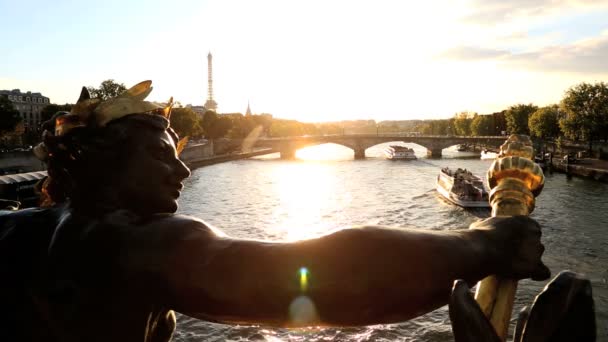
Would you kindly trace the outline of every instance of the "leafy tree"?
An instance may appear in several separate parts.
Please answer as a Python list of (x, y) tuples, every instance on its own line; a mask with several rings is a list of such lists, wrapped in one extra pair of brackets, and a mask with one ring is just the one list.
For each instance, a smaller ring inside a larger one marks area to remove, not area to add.
[(270, 136), (274, 137), (278, 137), (299, 136), (306, 134), (303, 125), (299, 122), (295, 120), (291, 120), (275, 119), (271, 125), (269, 130)]
[(207, 134), (210, 139), (217, 139), (223, 137), (229, 132), (232, 127), (232, 121), (227, 117), (223, 116), (218, 118), (212, 125), (209, 132)]
[(92, 98), (100, 98), (104, 100), (113, 97), (117, 96), (124, 92), (127, 89), (123, 83), (116, 83), (113, 79), (109, 79), (104, 81), (100, 84), (99, 88), (92, 87), (87, 87), (87, 88)]
[(492, 115), (475, 115), (471, 123), (471, 134), (475, 136), (485, 136), (494, 134), (494, 129), (493, 125), (494, 121)]
[(73, 105), (71, 104), (58, 105), (56, 104), (50, 104), (46, 106), (41, 110), (41, 121), (44, 122), (48, 120), (55, 114), (60, 111), (70, 111)]
[[(313, 123), (300, 123), (303, 134), (308, 135), (316, 135), (320, 134), (318, 129), (316, 125)], [(376, 131), (376, 127), (375, 124), (372, 126), (367, 126), (368, 132), (371, 133), (373, 132), (375, 135)]]
[(435, 122), (435, 126), (436, 128), (433, 134), (438, 135), (447, 135), (449, 134), (448, 130), (449, 130), (450, 123), (449, 120), (436, 120)]
[(449, 119), (447, 119), (447, 120), (446, 135), (455, 135), (456, 130), (455, 129), (455, 118), (453, 117)]
[(426, 120), (417, 126), (416, 132), (419, 132), (425, 135), (449, 135), (448, 128), (450, 125), (450, 120), (441, 119), (439, 120)]
[(190, 137), (197, 137), (201, 136), (203, 132), (203, 128), (201, 126), (201, 120), (198, 114), (194, 112), (191, 108), (173, 108), (171, 116), (171, 126), (178, 134), (181, 137), (189, 136)]
[(471, 134), (471, 123), (476, 113), (462, 112), (455, 115), (454, 120), (454, 127), (453, 127), (455, 135), (467, 136)]
[(429, 123), (424, 123), (420, 128), (420, 132), (425, 135), (432, 135), (433, 133), (433, 122), (427, 122)]
[(506, 110), (502, 110), (504, 111), (492, 113), (493, 121), (494, 133), (492, 134), (497, 135), (502, 135), (503, 130), (504, 132), (508, 131), (507, 126), (506, 120), (505, 116)]
[(582, 83), (568, 89), (561, 103), (561, 108), (566, 116), (560, 120), (560, 126), (565, 135), (570, 138), (576, 140), (581, 139), (587, 141), (589, 145), (589, 151), (591, 151), (593, 140), (600, 137), (608, 138), (608, 86), (605, 82), (595, 83), (596, 84)]
[(202, 122), (203, 129), (206, 137), (210, 139), (215, 139), (220, 138), (225, 136), (232, 127), (232, 123), (231, 119), (225, 116), (218, 116), (218, 114), (211, 110), (209, 110), (204, 113), (203, 117)]
[(203, 130), (206, 136), (207, 135), (208, 135), (214, 122), (218, 120), (218, 116), (216, 112), (212, 110), (208, 110), (203, 114), (202, 123)]
[(252, 116), (245, 116), (241, 114), (237, 114), (230, 117), (232, 123), (232, 127), (228, 135), (232, 138), (243, 138), (247, 137), (254, 128), (258, 126), (256, 122)]
[(528, 124), (531, 135), (542, 139), (551, 138), (559, 136), (560, 130), (558, 120), (558, 106), (556, 105), (541, 108), (532, 114), (529, 118)]
[(261, 114), (257, 115), (252, 115), (253, 120), (255, 121), (256, 125), (261, 125), (263, 129), (263, 135), (268, 135), (268, 131), (272, 123), (273, 119), (272, 115), (270, 114)]
[(11, 101), (4, 95), (0, 95), (0, 133), (13, 131), (16, 127), (22, 120), (18, 110), (15, 109)]
[(511, 134), (529, 134), (528, 121), (531, 114), (538, 110), (538, 107), (532, 104), (520, 104), (509, 107), (505, 113), (505, 117), (507, 125), (507, 131)]
[[(337, 135), (342, 133), (342, 128), (340, 124), (338, 123), (333, 122), (331, 123), (319, 123), (318, 127), (319, 133), (319, 134), (324, 135)], [(382, 131), (382, 124), (379, 124), (379, 129), (381, 133)], [(270, 122), (270, 126), (271, 125), (274, 120)], [(269, 129), (266, 131), (269, 132)]]

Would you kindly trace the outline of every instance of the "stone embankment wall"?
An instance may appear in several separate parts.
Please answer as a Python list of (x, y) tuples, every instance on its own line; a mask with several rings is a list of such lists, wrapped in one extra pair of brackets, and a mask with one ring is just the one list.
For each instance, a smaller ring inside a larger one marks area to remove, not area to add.
[[(573, 153), (575, 154), (581, 151), (588, 151), (588, 144), (584, 142), (579, 142), (565, 141), (562, 145), (561, 150), (558, 149), (554, 141), (547, 141), (542, 143), (544, 149), (548, 152), (565, 154), (569, 153)], [(599, 158), (603, 155), (608, 154), (608, 142), (601, 142), (597, 141), (592, 144), (592, 151), (589, 157), (595, 158)]]
[(39, 160), (34, 156), (32, 151), (17, 151), (13, 152), (4, 152), (0, 153), (0, 175), (6, 174), (21, 173), (29, 172), (46, 170), (45, 164)]
[(214, 156), (214, 147), (212, 141), (205, 142), (207, 143), (189, 144), (187, 145), (180, 155), (180, 159), (187, 164), (206, 159), (210, 158)]
[(558, 158), (552, 158), (552, 162), (549, 166), (550, 170), (566, 173), (570, 175), (574, 175), (593, 179), (604, 182), (608, 182), (608, 168), (604, 167), (604, 165), (596, 165), (599, 161), (589, 160), (579, 160), (578, 163), (565, 163), (562, 159)]
[[(195, 168), (229, 161), (249, 158), (261, 155), (268, 154), (270, 149), (259, 149), (254, 151), (244, 152), (238, 151), (235, 146), (240, 147), (241, 143), (239, 140), (237, 145), (232, 141), (227, 140), (223, 141), (220, 140), (219, 143), (210, 141), (202, 144), (189, 144), (180, 155), (180, 159), (188, 166), (191, 168)], [(218, 150), (223, 152), (218, 154)]]

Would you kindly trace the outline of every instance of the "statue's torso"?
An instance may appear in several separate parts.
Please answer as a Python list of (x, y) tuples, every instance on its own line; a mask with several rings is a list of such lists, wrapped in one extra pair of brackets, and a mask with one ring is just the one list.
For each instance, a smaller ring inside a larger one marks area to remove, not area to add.
[(0, 327), (1, 340), (30, 341), (167, 341), (170, 337), (175, 324), (174, 317), (168, 309), (163, 308), (151, 301), (145, 285), (156, 280), (147, 278), (145, 274), (130, 274), (123, 263), (125, 254), (129, 252), (121, 242), (124, 230), (119, 220), (111, 223), (73, 215), (63, 208), (33, 209), (0, 214), (0, 279), (11, 279), (2, 283), (0, 297), (2, 309)]

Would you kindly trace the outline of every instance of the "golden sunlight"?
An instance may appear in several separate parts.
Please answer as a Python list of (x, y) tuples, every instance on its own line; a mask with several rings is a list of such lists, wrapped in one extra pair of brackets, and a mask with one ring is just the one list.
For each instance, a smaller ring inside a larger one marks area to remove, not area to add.
[(333, 227), (333, 222), (324, 218), (326, 208), (332, 208), (334, 204), (336, 191), (335, 170), (329, 165), (322, 163), (308, 162), (304, 163), (288, 163), (275, 168), (272, 178), (274, 180), (272, 189), (281, 203), (276, 208), (273, 214), (274, 220), (272, 230), (285, 239), (292, 241), (315, 237)]

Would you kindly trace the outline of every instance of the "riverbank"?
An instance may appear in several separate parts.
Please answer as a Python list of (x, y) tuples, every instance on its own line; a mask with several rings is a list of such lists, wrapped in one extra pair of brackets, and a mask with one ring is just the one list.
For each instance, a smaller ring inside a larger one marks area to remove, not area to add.
[(575, 163), (566, 163), (560, 158), (552, 158), (551, 164), (549, 167), (549, 172), (553, 171), (560, 172), (581, 177), (589, 178), (608, 183), (608, 161), (589, 158), (577, 159)]
[(233, 153), (214, 156), (200, 158), (194, 159), (189, 159), (183, 160), (188, 167), (192, 169), (196, 168), (234, 160), (245, 159), (261, 155), (269, 154), (271, 149), (263, 149), (250, 152), (242, 153)]

